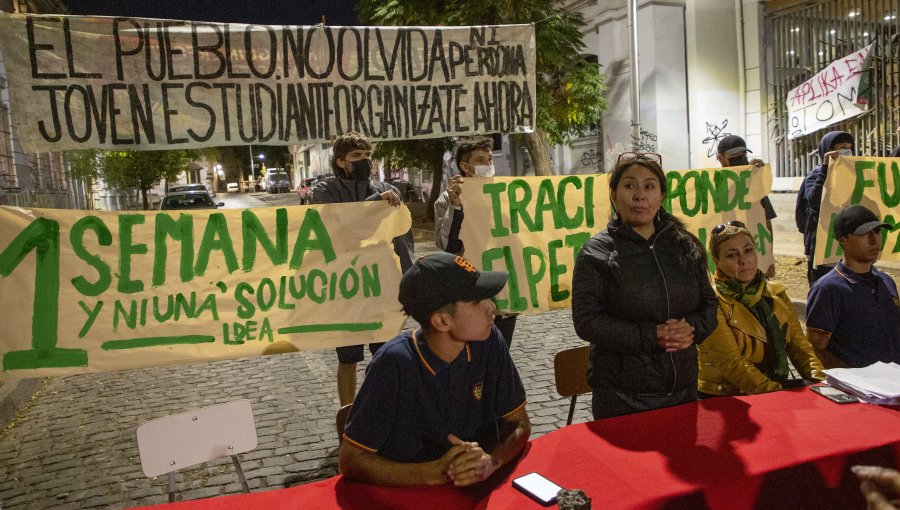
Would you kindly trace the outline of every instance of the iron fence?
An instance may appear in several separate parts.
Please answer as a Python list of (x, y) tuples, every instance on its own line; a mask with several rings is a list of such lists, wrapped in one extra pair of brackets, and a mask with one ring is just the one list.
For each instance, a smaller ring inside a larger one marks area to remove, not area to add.
[[(798, 2), (767, 13), (764, 39), (767, 65), (766, 76), (768, 95), (768, 129), (771, 159), (775, 164), (777, 177), (801, 177), (819, 163), (818, 144), (824, 132), (836, 130), (846, 131), (855, 136), (857, 155), (885, 156), (900, 142), (900, 64), (900, 0), (826, 0), (815, 2)], [(835, 61), (865, 47), (874, 42), (868, 76), (871, 86), (871, 103), (865, 113), (792, 140), (787, 139), (789, 120), (787, 102), (789, 92)]]

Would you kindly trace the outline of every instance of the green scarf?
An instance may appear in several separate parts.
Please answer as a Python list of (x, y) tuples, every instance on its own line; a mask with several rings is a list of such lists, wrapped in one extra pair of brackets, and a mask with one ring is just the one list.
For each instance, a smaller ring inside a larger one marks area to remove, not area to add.
[(721, 295), (742, 303), (764, 327), (769, 341), (773, 349), (765, 348), (764, 357), (758, 368), (771, 379), (778, 382), (785, 382), (789, 375), (786, 351), (786, 325), (783, 330), (775, 315), (771, 298), (763, 296), (766, 286), (766, 280), (762, 271), (758, 270), (756, 275), (752, 281), (745, 285), (732, 278), (726, 277), (717, 272), (715, 279), (716, 289)]

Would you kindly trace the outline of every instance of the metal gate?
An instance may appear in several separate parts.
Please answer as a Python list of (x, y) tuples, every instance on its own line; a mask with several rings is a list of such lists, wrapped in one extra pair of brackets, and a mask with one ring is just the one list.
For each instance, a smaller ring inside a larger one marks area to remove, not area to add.
[[(824, 133), (835, 130), (847, 131), (855, 137), (857, 155), (885, 156), (900, 143), (900, 45), (900, 0), (821, 0), (817, 1), (773, 1), (767, 5), (765, 38), (766, 70), (770, 159), (775, 161), (777, 177), (801, 177), (819, 163), (818, 143)], [(793, 140), (788, 140), (788, 111), (786, 102), (790, 91), (836, 60), (874, 42), (869, 73), (872, 100), (868, 110), (863, 114)]]

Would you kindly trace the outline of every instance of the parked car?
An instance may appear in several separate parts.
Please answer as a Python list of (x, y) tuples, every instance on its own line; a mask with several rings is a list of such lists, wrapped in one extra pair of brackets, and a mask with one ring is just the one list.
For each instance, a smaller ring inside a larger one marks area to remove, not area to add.
[(208, 190), (208, 188), (204, 184), (196, 183), (191, 183), (189, 184), (184, 184), (174, 185), (169, 187), (168, 194), (176, 192), (187, 191), (202, 191), (207, 192), (214, 200), (217, 195), (213, 192)]
[(193, 190), (189, 191), (177, 191), (166, 195), (163, 200), (160, 207), (161, 210), (205, 209), (215, 209), (225, 205), (223, 202), (215, 203), (206, 191)]
[(310, 202), (312, 189), (315, 185), (324, 180), (328, 180), (335, 177), (331, 174), (324, 175), (319, 175), (314, 177), (303, 179), (302, 184), (297, 187), (298, 196), (301, 204), (307, 204)]
[(266, 175), (263, 183), (266, 191), (269, 193), (285, 193), (291, 190), (291, 186), (290, 179), (287, 173), (283, 171), (276, 171), (272, 168)]
[(231, 183), (227, 183), (226, 188), (227, 192), (231, 193), (235, 193), (240, 191), (240, 187), (238, 183), (234, 182), (229, 182)]

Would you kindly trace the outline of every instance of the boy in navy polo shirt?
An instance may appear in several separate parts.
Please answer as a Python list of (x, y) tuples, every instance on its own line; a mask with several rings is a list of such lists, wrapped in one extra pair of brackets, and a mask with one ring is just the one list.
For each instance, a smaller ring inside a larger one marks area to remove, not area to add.
[(340, 470), (347, 477), (358, 481), (382, 485), (409, 485), (453, 483), (459, 487), (484, 481), (498, 468), (517, 456), (527, 442), (530, 432), (524, 388), (501, 335), (493, 324), (495, 307), (491, 300), (506, 284), (507, 272), (479, 272), (465, 258), (447, 253), (437, 253), (419, 260), (401, 279), (399, 299), (405, 311), (422, 325), (421, 329), (403, 333), (384, 345), (373, 358), (349, 416), (339, 457)]
[(879, 361), (900, 363), (900, 302), (896, 285), (891, 277), (872, 266), (882, 251), (882, 229), (893, 230), (892, 226), (879, 220), (873, 212), (859, 204), (843, 208), (835, 218), (834, 233), (844, 252), (843, 258), (833, 269), (814, 284), (809, 292), (807, 310), (807, 335), (819, 358), (826, 368), (845, 367), (865, 367)]

